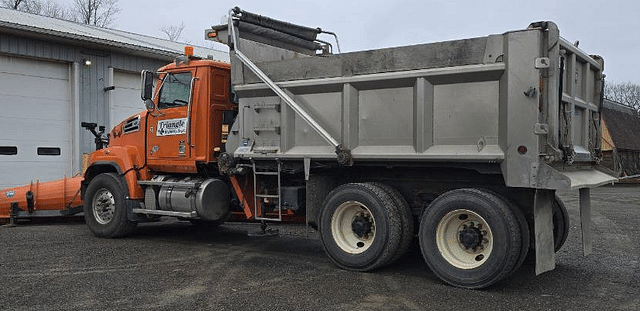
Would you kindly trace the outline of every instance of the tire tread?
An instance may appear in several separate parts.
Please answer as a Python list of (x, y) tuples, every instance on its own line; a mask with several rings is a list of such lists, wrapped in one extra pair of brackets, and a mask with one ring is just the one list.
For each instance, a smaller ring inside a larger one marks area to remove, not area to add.
[(414, 226), (413, 217), (408, 203), (399, 191), (391, 186), (381, 183), (373, 183), (374, 185), (383, 189), (391, 196), (394, 201), (400, 217), (402, 229), (401, 232), (401, 239), (400, 244), (396, 253), (387, 264), (392, 264), (406, 254), (413, 240), (414, 230)]

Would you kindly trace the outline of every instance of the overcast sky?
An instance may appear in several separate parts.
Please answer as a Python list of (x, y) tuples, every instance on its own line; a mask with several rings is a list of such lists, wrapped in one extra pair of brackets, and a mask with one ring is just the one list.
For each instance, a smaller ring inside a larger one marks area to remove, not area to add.
[[(120, 11), (112, 28), (159, 37), (165, 37), (159, 29), (163, 26), (186, 24), (181, 40), (195, 45), (211, 46), (204, 38), (204, 29), (218, 24), (231, 7), (238, 6), (245, 10), (294, 23), (336, 32), (343, 52), (425, 43), (498, 34), (512, 30), (524, 29), (533, 21), (550, 20), (558, 24), (561, 36), (572, 42), (579, 40), (581, 49), (588, 53), (602, 55), (605, 61), (605, 72), (609, 82), (631, 82), (640, 85), (640, 0), (529, 1), (513, 0), (444, 0), (440, 1), (418, 0), (391, 1), (385, 0), (350, 1), (346, 0), (297, 1), (253, 0), (187, 0), (183, 1), (167, 0), (119, 0)], [(60, 3), (70, 3), (74, 0), (56, 0)]]

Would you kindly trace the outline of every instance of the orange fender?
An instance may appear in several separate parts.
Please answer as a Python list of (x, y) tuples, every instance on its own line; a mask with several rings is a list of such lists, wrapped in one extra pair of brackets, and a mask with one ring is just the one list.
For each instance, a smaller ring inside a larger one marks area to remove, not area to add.
[(144, 193), (141, 186), (137, 182), (139, 177), (142, 180), (149, 180), (152, 176), (149, 170), (144, 167), (144, 154), (137, 147), (131, 146), (114, 146), (92, 152), (88, 160), (88, 168), (85, 174), (85, 178), (88, 182), (98, 174), (104, 172), (106, 167), (112, 168), (119, 174), (124, 175), (129, 193), (129, 198), (134, 199), (140, 199), (144, 198)]

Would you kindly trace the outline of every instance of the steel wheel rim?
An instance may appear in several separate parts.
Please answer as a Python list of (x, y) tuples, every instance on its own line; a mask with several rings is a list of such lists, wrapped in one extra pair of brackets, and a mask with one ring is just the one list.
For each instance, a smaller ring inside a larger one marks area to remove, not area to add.
[(93, 213), (94, 217), (98, 223), (103, 225), (109, 223), (113, 219), (115, 212), (115, 200), (112, 193), (108, 189), (102, 188), (96, 192), (92, 203), (93, 209)]
[[(493, 246), (493, 237), (491, 229), (485, 220), (478, 214), (472, 211), (464, 209), (459, 209), (447, 213), (440, 221), (437, 226), (436, 239), (437, 246), (443, 258), (449, 263), (457, 268), (464, 269), (471, 269), (476, 268), (484, 264), (490, 256)], [(468, 242), (471, 236), (474, 243)], [(477, 237), (478, 241), (474, 241)]]
[[(339, 205), (333, 215), (331, 221), (332, 236), (337, 245), (344, 251), (350, 254), (361, 254), (369, 249), (375, 239), (376, 226), (375, 221), (370, 210), (362, 203), (355, 201), (348, 201)], [(354, 230), (354, 226), (362, 224), (370, 226), (364, 235), (358, 230)]]

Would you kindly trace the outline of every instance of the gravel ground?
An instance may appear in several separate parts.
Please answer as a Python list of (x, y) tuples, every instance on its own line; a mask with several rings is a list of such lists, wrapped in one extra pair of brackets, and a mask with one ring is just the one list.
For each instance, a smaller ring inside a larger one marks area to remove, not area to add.
[(558, 193), (568, 207), (571, 220), (571, 230), (565, 246), (557, 254), (557, 269), (535, 277), (533, 265), (526, 265), (510, 277), (485, 290), (464, 290), (445, 285), (428, 269), (416, 247), (394, 265), (369, 273), (350, 272), (337, 268), (324, 254), (316, 232), (303, 226), (279, 226), (282, 235), (272, 238), (250, 238), (246, 231), (259, 229), (255, 224), (226, 224), (212, 232), (201, 231), (188, 223), (168, 219), (161, 222), (140, 225), (135, 235), (122, 239), (100, 239), (93, 236), (81, 220), (41, 221), (12, 228), (0, 227), (0, 310), (157, 310), (351, 310), (356, 309), (379, 310), (447, 310), (451, 309), (514, 310), (638, 310), (640, 305), (640, 192), (638, 186), (600, 187), (592, 191), (594, 245), (593, 254), (586, 258), (582, 256), (581, 247), (577, 191)]

